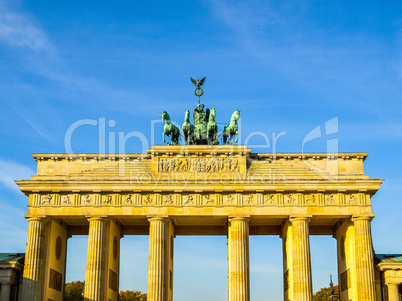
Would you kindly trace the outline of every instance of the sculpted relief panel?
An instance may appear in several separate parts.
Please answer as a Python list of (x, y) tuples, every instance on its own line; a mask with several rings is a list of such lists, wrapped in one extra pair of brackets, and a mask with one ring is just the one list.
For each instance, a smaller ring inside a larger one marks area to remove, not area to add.
[(187, 158), (184, 157), (180, 158), (159, 158), (158, 167), (158, 171), (161, 172), (178, 173), (182, 172), (199, 173), (232, 172), (236, 172), (240, 171), (239, 160), (238, 158)]
[(67, 195), (62, 195), (61, 198), (61, 203), (63, 206), (66, 205), (72, 205), (73, 201), (73, 196)]
[(113, 195), (111, 194), (105, 194), (107, 195), (102, 195), (102, 204), (105, 205), (113, 205)]
[(51, 194), (46, 194), (41, 196), (41, 200), (40, 204), (43, 205), (53, 205), (53, 200), (54, 196)]

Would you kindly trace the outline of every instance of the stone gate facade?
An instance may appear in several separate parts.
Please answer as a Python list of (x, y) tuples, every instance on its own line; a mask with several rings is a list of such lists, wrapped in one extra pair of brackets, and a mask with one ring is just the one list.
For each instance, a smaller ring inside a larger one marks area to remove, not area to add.
[(119, 288), (119, 266), (120, 238), (124, 235), (149, 234), (148, 301), (173, 301), (174, 266), (173, 261), (175, 235), (226, 235), (228, 239), (228, 301), (250, 301), (249, 254), (249, 235), (281, 235), (283, 246), (284, 301), (313, 300), (309, 235), (333, 235), (337, 241), (338, 266), (341, 300), (372, 301), (377, 299), (374, 275), (374, 258), (370, 223), (373, 217), (371, 210), (371, 198), (380, 188), (382, 180), (370, 178), (364, 174), (363, 165), (367, 153), (314, 153), (258, 154), (242, 145), (192, 146), (154, 146), (145, 154), (105, 154), (38, 154), (32, 155), (37, 162), (37, 174), (30, 179), (17, 181), (20, 188), (29, 198), (27, 219), (29, 223), (23, 285), (24, 300), (62, 300), (65, 280), (67, 241), (72, 235), (88, 234), (88, 248), (84, 295), (87, 300), (117, 300)]

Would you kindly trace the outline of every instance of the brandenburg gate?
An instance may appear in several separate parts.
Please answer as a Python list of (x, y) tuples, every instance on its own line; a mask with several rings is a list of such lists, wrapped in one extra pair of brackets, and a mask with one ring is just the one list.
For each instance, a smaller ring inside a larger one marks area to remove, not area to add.
[(155, 145), (144, 154), (38, 154), (32, 155), (37, 162), (37, 174), (30, 179), (17, 181), (20, 188), (29, 198), (27, 219), (29, 223), (23, 285), (24, 300), (63, 300), (66, 266), (67, 239), (73, 235), (88, 234), (88, 245), (84, 296), (86, 300), (118, 300), (120, 238), (126, 235), (149, 235), (148, 301), (172, 301), (174, 276), (174, 238), (178, 235), (226, 235), (228, 242), (228, 301), (250, 301), (249, 252), (249, 235), (279, 235), (283, 242), (283, 271), (284, 301), (313, 300), (309, 235), (332, 235), (337, 241), (338, 272), (341, 300), (366, 301), (377, 300), (374, 275), (373, 249), (370, 224), (373, 217), (371, 210), (371, 198), (380, 187), (382, 180), (370, 178), (364, 174), (363, 165), (367, 153), (254, 153), (244, 145)]

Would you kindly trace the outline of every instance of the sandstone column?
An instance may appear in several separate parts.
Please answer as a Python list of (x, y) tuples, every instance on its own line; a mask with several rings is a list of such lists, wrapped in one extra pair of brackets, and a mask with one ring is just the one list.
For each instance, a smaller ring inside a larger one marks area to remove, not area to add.
[(313, 294), (312, 289), (311, 262), (310, 254), (309, 231), (309, 217), (291, 217), (290, 220), (292, 226), (293, 240), (293, 258), (292, 262), (293, 278), (293, 293), (294, 301), (312, 301)]
[(354, 223), (355, 243), (355, 250), (357, 290), (358, 301), (376, 301), (374, 271), (374, 255), (372, 243), (370, 223), (373, 217), (365, 216), (360, 217), (353, 217), (352, 222)]
[(148, 279), (147, 301), (166, 301), (168, 294), (168, 288), (166, 284), (167, 281), (166, 276), (166, 270), (167, 265), (165, 261), (167, 252), (167, 218), (163, 217), (152, 217), (148, 219), (150, 223), (149, 236), (149, 256)]
[(0, 289), (1, 290), (0, 295), (0, 301), (9, 301), (10, 299), (10, 293), (11, 283), (2, 283)]
[(249, 219), (245, 217), (234, 217), (229, 219), (228, 240), (228, 287), (229, 301), (250, 301), (249, 253)]
[(42, 301), (43, 290), (44, 284), (43, 285), (44, 273), (44, 259), (46, 251), (45, 248), (45, 227), (46, 219), (39, 217), (32, 217), (28, 219), (29, 224), (25, 260), (23, 278), (23, 285), (22, 292), (24, 301)]
[(386, 284), (388, 287), (388, 300), (391, 301), (400, 301), (400, 299), (398, 285), (397, 283), (386, 283)]
[(89, 223), (88, 248), (87, 255), (87, 260), (85, 280), (84, 300), (91, 300), (102, 301), (106, 299), (106, 289), (107, 285), (106, 280), (107, 271), (105, 269), (107, 257), (106, 246), (106, 224), (108, 220), (107, 218), (99, 217), (92, 217), (88, 219)]

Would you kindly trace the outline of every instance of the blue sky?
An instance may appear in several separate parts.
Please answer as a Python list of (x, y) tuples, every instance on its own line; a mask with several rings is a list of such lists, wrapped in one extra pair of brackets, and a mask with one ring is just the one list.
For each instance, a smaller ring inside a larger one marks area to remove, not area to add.
[[(228, 123), (232, 112), (241, 109), (241, 144), (252, 133), (259, 131), (272, 138), (272, 133), (287, 133), (278, 140), (276, 152), (301, 152), (303, 139), (311, 130), (338, 116), (339, 132), (330, 137), (338, 139), (340, 152), (368, 152), (369, 156), (365, 163), (365, 171), (370, 177), (385, 179), (381, 189), (373, 198), (373, 211), (376, 215), (372, 227), (375, 250), (379, 253), (402, 253), (400, 212), (402, 208), (399, 190), (402, 184), (401, 168), (402, 134), (402, 1), (302, 1), (228, 1), (199, 1), (0, 1), (0, 240), (0, 252), (24, 252), (27, 229), (25, 218), (27, 200), (12, 181), (34, 175), (36, 166), (31, 153), (65, 153), (64, 137), (70, 125), (82, 119), (114, 121), (115, 127), (106, 126), (106, 134), (140, 132), (150, 141), (161, 144), (162, 124), (156, 123), (152, 130), (152, 120), (160, 120), (160, 111), (167, 110), (174, 121), (182, 123), (185, 109), (192, 110), (197, 103), (189, 77), (199, 78), (207, 76), (202, 99), (207, 108), (216, 107), (218, 123)], [(176, 242), (175, 267), (175, 300), (221, 300), (226, 298), (226, 237), (177, 237)], [(278, 237), (251, 237), (251, 293), (253, 300), (266, 300), (267, 294), (274, 300), (282, 299), (281, 242)], [(148, 237), (123, 237), (121, 288), (146, 291)], [(314, 290), (327, 285), (330, 273), (336, 274), (335, 240), (329, 237), (312, 237)], [(83, 279), (85, 237), (74, 237), (69, 241), (68, 280)], [(72, 147), (75, 152), (99, 152), (98, 127), (86, 125), (76, 130), (72, 138)], [(326, 152), (326, 136), (306, 144), (305, 151)], [(272, 145), (264, 148), (262, 138), (254, 137), (247, 142), (256, 152), (273, 152)], [(131, 153), (141, 152), (143, 146), (136, 137), (126, 142), (126, 151)], [(106, 152), (113, 149), (106, 139)], [(115, 150), (122, 151), (116, 143)]]

